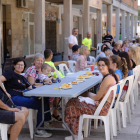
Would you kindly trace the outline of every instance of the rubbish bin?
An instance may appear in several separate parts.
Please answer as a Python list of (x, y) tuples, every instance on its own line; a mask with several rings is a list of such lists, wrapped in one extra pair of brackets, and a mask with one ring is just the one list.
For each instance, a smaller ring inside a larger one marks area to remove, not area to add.
[(61, 53), (53, 53), (52, 63), (53, 62), (55, 62), (62, 61), (62, 57)]

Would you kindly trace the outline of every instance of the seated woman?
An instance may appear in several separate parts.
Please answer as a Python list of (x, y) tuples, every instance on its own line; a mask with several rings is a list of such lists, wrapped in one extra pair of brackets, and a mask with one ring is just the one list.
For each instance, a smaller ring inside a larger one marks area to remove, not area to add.
[[(21, 131), (22, 128), (24, 124), (29, 112), (28, 113), (28, 109), (24, 107), (20, 107), (14, 106), (14, 108), (10, 107), (6, 104), (4, 103), (7, 102), (7, 98), (9, 98), (4, 94), (7, 94), (10, 98), (10, 96), (7, 92), (3, 86), (1, 80), (2, 82), (2, 77), (0, 77), (0, 123), (6, 124), (10, 124), (11, 126), (8, 131), (7, 133), (8, 135), (8, 139), (11, 140), (16, 140)], [(6, 96), (5, 97), (5, 98), (2, 97)]]
[[(4, 82), (5, 87), (6, 89), (6, 93), (9, 93), (11, 96), (11, 98), (15, 105), (20, 106), (21, 106), (33, 109), (38, 110), (37, 117), (37, 126), (41, 123), (42, 119), (42, 103), (40, 99), (33, 97), (24, 97), (23, 94), (24, 90), (27, 89), (32, 89), (32, 87), (30, 83), (28, 82), (24, 76), (20, 75), (24, 70), (26, 65), (25, 62), (26, 61), (22, 58), (18, 58), (13, 62), (14, 66), (14, 70), (11, 70), (7, 71), (0, 76), (0, 82)], [(47, 132), (43, 130), (38, 130), (36, 134), (37, 137), (49, 137), (53, 134)], [(49, 98), (45, 98), (44, 105), (44, 110), (46, 111), (50, 110), (49, 102)], [(51, 117), (50, 112), (44, 115), (45, 121), (47, 121), (51, 120)], [(43, 127), (44, 127), (44, 123), (40, 126)]]
[[(116, 76), (117, 76), (118, 80), (118, 81), (122, 80), (122, 79), (127, 77), (128, 73), (127, 63), (126, 62), (125, 58), (122, 58), (117, 55), (112, 55), (112, 57), (111, 55), (109, 59), (110, 61), (110, 68), (114, 71)], [(118, 85), (116, 94), (120, 93), (119, 92), (120, 88)], [(118, 96), (117, 94), (116, 96)]]
[(49, 79), (48, 78), (45, 82), (41, 83), (41, 81), (40, 83), (41, 79), (40, 75), (42, 74), (41, 68), (44, 62), (44, 56), (42, 54), (38, 53), (36, 53), (33, 60), (34, 64), (33, 66), (29, 67), (26, 71), (24, 76), (28, 81), (31, 85), (38, 87), (42, 86), (46, 84), (52, 84), (51, 80)]
[[(89, 51), (88, 47), (83, 45), (84, 46), (81, 46), (80, 50), (80, 54), (81, 54), (79, 58), (78, 57), (77, 62), (75, 68), (75, 72), (76, 72), (86, 69), (84, 68), (88, 68), (91, 66), (87, 64), (87, 56), (89, 55)], [(93, 63), (92, 62), (92, 64), (93, 64)]]
[(128, 52), (129, 58), (130, 56), (131, 64), (132, 68), (135, 68), (137, 64), (138, 66), (140, 63), (140, 48), (136, 46), (130, 46)]
[[(125, 59), (127, 63), (128, 72), (128, 76), (129, 76), (133, 75), (133, 71), (131, 65), (130, 59), (128, 53), (126, 52), (120, 52), (119, 56), (122, 58), (122, 57), (125, 58)], [(124, 85), (120, 98), (119, 102), (120, 101), (124, 101), (126, 93), (127, 93), (128, 85), (129, 84), (128, 81), (125, 83), (125, 87)]]
[(118, 55), (120, 52), (121, 45), (117, 43), (115, 43), (114, 46), (113, 51), (112, 49), (113, 54)]
[(110, 67), (113, 71), (114, 70), (115, 73), (119, 81), (122, 80), (122, 79), (127, 77), (128, 73), (127, 63), (125, 59), (125, 58), (122, 57), (122, 58), (116, 55), (112, 55), (112, 57), (111, 55), (109, 59), (110, 61)]
[[(110, 87), (118, 83), (118, 80), (115, 74), (110, 68), (110, 63), (108, 58), (100, 58), (98, 61), (98, 70), (102, 73), (103, 77), (102, 82), (100, 88), (98, 92), (95, 96), (91, 97), (92, 100), (97, 101), (97, 103), (96, 105), (88, 104), (85, 102), (79, 102), (81, 101), (77, 98), (74, 98), (69, 100), (66, 106), (65, 117), (65, 119), (74, 135), (77, 135), (75, 136), (76, 138), (78, 134), (79, 120), (80, 115), (86, 114), (93, 115), (96, 110), (98, 106), (98, 103), (100, 103), (106, 93)], [(103, 116), (107, 115), (108, 111), (112, 101), (112, 94), (110, 94), (109, 99), (108, 97), (107, 101), (101, 111), (99, 115)], [(72, 136), (68, 137), (66, 137), (65, 140), (69, 138), (69, 140), (72, 140)]]
[(129, 56), (127, 52), (120, 52), (119, 55), (121, 58), (125, 58), (125, 59), (127, 63), (128, 72), (128, 76), (134, 75), (133, 74), (132, 67), (131, 66), (131, 62)]
[[(35, 54), (33, 61), (34, 59), (34, 65), (30, 67), (26, 70), (25, 75), (24, 75), (30, 84), (34, 86), (38, 87), (42, 86), (46, 84), (52, 84), (52, 79), (49, 78), (45, 79), (46, 80), (42, 82), (42, 67), (44, 63), (44, 56), (42, 54), (39, 53)], [(62, 120), (59, 115), (57, 110), (54, 110), (52, 117), (56, 120), (58, 121), (62, 121)], [(45, 122), (45, 126), (48, 127), (52, 127), (52, 125), (53, 125), (51, 121), (50, 120), (49, 124)], [(59, 98), (55, 98), (54, 102), (53, 100), (54, 106), (59, 102)]]

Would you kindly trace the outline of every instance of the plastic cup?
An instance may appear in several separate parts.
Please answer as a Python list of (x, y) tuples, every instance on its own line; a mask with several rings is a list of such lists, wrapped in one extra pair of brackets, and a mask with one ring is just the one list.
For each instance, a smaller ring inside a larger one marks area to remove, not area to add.
[(94, 65), (91, 65), (91, 71), (94, 71)]

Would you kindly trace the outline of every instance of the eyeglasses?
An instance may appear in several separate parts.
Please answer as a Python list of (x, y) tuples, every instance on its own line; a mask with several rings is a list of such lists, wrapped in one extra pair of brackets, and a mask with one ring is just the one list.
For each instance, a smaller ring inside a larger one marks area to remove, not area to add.
[(17, 64), (18, 67), (21, 67), (19, 66), (23, 67), (26, 65)]
[(105, 65), (98, 65), (98, 67), (105, 67)]

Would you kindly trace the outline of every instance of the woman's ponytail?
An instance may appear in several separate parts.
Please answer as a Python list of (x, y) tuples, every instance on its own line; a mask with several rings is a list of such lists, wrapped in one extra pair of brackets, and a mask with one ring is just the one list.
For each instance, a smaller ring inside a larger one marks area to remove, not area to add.
[(123, 73), (123, 78), (126, 78), (128, 75), (128, 70), (127, 63), (124, 57), (121, 57), (122, 65), (121, 64), (121, 69)]

